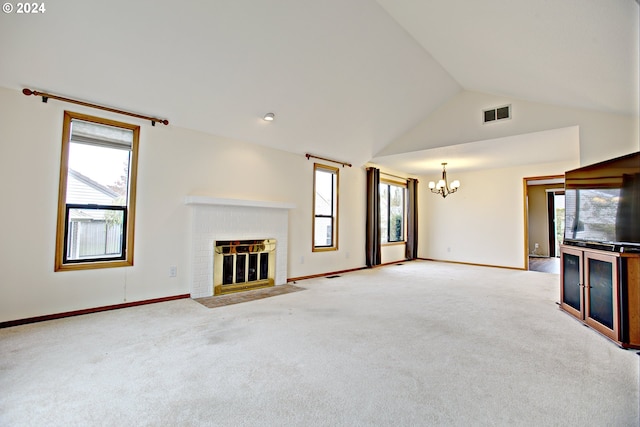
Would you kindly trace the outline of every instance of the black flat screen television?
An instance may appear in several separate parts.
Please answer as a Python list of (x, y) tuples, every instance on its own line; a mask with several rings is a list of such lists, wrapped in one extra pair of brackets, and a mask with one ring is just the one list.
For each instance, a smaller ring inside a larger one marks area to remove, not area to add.
[(640, 152), (639, 152), (565, 172), (565, 223), (564, 244), (605, 249), (622, 252), (640, 252)]

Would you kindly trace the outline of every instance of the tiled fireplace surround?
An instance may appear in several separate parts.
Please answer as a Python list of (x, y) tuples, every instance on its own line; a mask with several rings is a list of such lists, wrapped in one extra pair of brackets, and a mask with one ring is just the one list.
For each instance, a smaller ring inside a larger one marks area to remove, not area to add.
[(184, 203), (192, 207), (191, 254), (191, 264), (190, 293), (192, 298), (199, 298), (213, 295), (214, 244), (216, 240), (239, 240), (272, 238), (276, 239), (276, 250), (275, 285), (286, 284), (287, 276), (288, 210), (296, 207), (290, 203), (232, 199), (228, 199), (197, 196), (187, 196)]

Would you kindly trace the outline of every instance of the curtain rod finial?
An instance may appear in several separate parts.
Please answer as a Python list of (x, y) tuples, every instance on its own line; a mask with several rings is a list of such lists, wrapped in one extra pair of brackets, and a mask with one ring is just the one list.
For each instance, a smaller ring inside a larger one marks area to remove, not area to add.
[(22, 91), (23, 94), (27, 96), (34, 95), (35, 93), (36, 92), (29, 90), (31, 89), (26, 88), (25, 87)]

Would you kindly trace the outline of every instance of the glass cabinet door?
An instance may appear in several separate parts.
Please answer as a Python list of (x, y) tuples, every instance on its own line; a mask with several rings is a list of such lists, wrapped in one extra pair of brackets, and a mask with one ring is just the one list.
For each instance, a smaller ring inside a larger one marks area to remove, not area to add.
[(619, 259), (615, 256), (585, 252), (585, 320), (587, 324), (605, 335), (615, 340), (618, 340), (619, 321), (618, 294), (618, 271), (617, 264)]
[(582, 310), (584, 298), (583, 291), (583, 252), (579, 250), (563, 247), (561, 249), (561, 273), (562, 277), (561, 296), (561, 306), (566, 311), (581, 319), (584, 319)]

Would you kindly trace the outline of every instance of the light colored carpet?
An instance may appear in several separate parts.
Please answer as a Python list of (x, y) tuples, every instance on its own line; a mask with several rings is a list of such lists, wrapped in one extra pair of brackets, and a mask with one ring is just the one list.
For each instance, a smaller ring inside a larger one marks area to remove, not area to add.
[(296, 283), (308, 290), (240, 304), (209, 309), (191, 300), (181, 300), (3, 329), (0, 333), (0, 426), (381, 426), (483, 425), (580, 426), (636, 426), (639, 419), (638, 369), (640, 360), (635, 351), (625, 351), (557, 309), (559, 275), (414, 260), (403, 265), (356, 271), (334, 279), (318, 278)]

